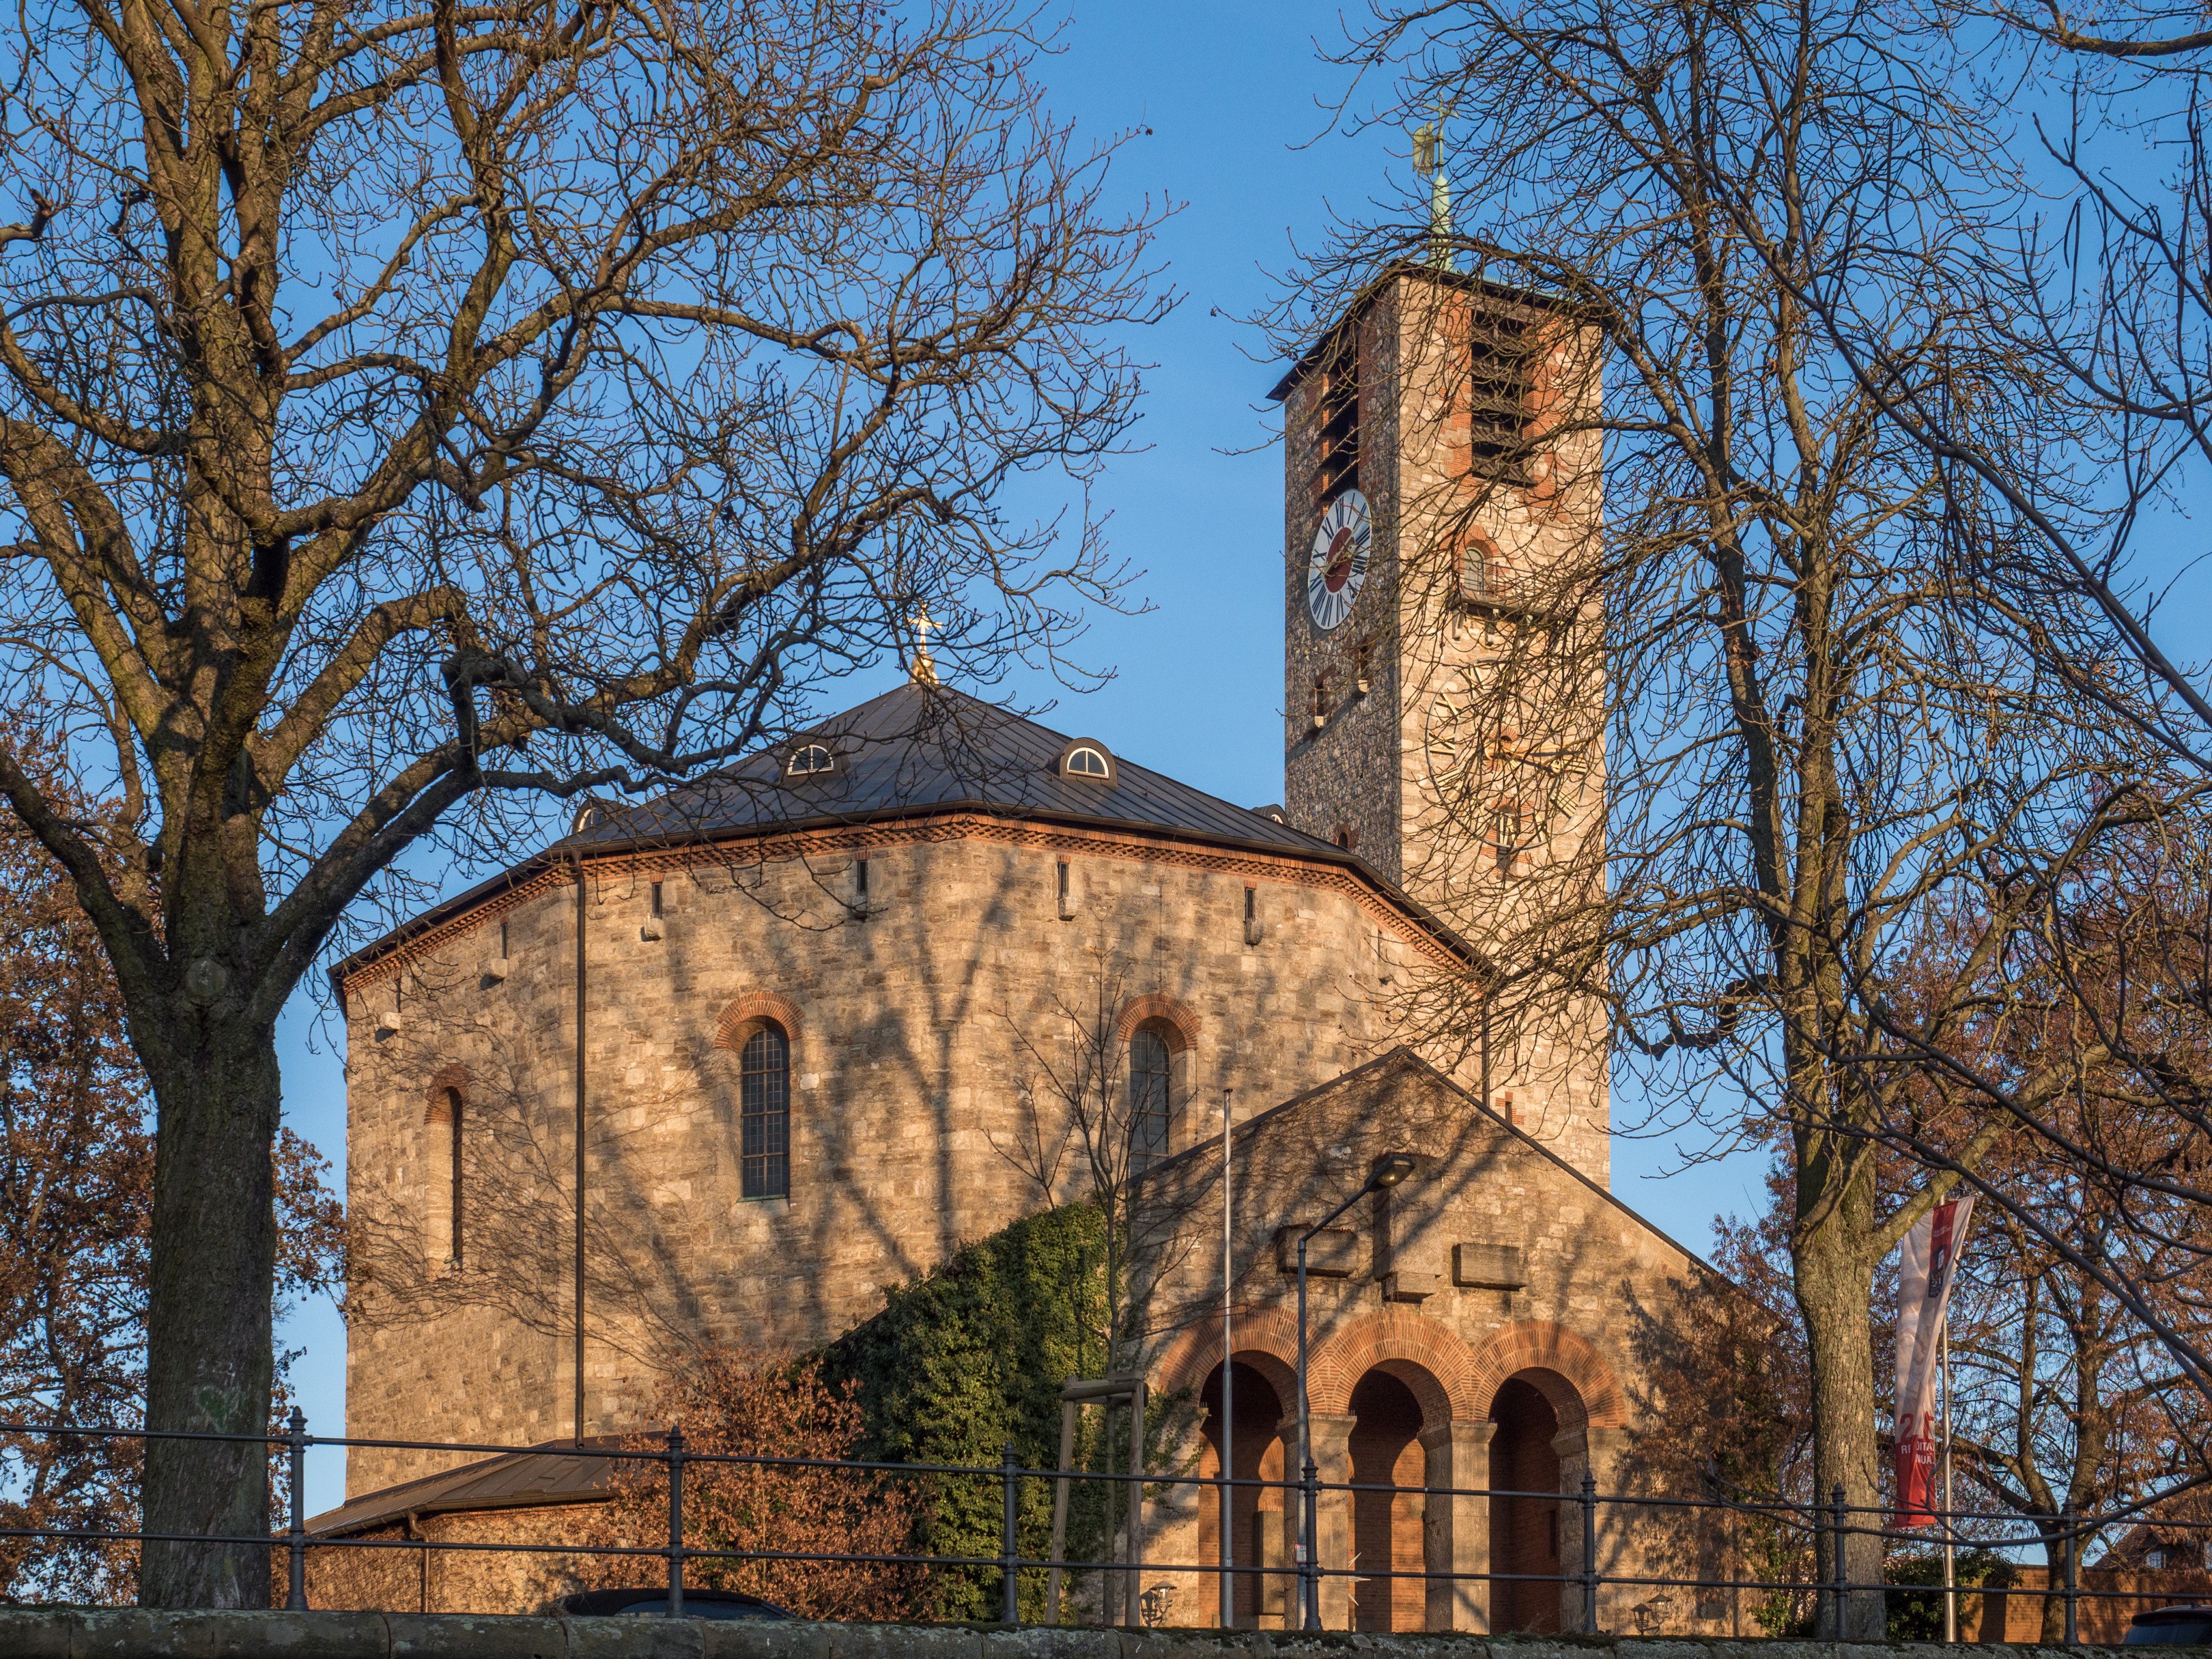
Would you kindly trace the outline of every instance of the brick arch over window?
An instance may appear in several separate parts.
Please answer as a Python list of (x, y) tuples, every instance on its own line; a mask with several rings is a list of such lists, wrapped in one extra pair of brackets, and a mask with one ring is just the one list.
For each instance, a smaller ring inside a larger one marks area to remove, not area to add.
[(1547, 1321), (1522, 1321), (1491, 1334), (1474, 1356), (1480, 1416), (1487, 1417), (1499, 1386), (1518, 1374), (1544, 1394), (1554, 1409), (1562, 1431), (1586, 1427), (1614, 1428), (1626, 1426), (1627, 1416), (1623, 1389), (1608, 1364), (1588, 1340), (1562, 1326)]
[(449, 1091), (459, 1094), (465, 1106), (468, 1097), (469, 1075), (465, 1067), (456, 1064), (444, 1066), (434, 1074), (427, 1086), (425, 1125), (449, 1124), (453, 1121)]
[(801, 1021), (798, 1008), (787, 1000), (773, 993), (752, 992), (736, 998), (726, 1006), (718, 1018), (713, 1045), (734, 1051), (742, 1050), (744, 1042), (763, 1023), (771, 1021), (781, 1026), (789, 1042), (795, 1047), (801, 1035)]
[(1440, 1322), (1404, 1308), (1389, 1308), (1361, 1317), (1309, 1351), (1309, 1392), (1313, 1413), (1349, 1415), (1352, 1390), (1368, 1370), (1380, 1369), (1407, 1385), (1421, 1408), (1425, 1431), (1453, 1421), (1479, 1421), (1487, 1410), (1489, 1393), (1480, 1389), (1474, 1355), (1459, 1338)]
[(1162, 994), (1149, 994), (1134, 998), (1122, 1011), (1115, 1025), (1115, 1041), (1126, 1044), (1139, 1029), (1148, 1024), (1161, 1031), (1172, 1054), (1182, 1054), (1194, 1047), (1200, 1023), (1194, 1011), (1179, 999)]
[[(1234, 1322), (1235, 1359), (1264, 1376), (1290, 1411), (1295, 1411), (1296, 1324), (1293, 1317), (1278, 1310), (1236, 1316)], [(1187, 1388), (1198, 1392), (1222, 1358), (1221, 1331), (1218, 1319), (1186, 1328), (1170, 1342), (1158, 1364), (1153, 1387), (1166, 1394)]]

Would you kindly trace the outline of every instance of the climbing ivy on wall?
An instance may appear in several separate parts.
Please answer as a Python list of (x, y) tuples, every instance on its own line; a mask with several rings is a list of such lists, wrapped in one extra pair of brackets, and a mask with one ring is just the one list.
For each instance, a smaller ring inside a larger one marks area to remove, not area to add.
[[(1024, 1468), (1053, 1468), (1059, 1456), (1061, 1382), (1103, 1370), (1103, 1224), (1097, 1209), (1077, 1204), (1029, 1217), (962, 1250), (926, 1276), (887, 1290), (885, 1309), (830, 1346), (823, 1356), (825, 1378), (854, 1380), (866, 1425), (863, 1456), (890, 1462), (997, 1466), (1009, 1441)], [(927, 1514), (917, 1528), (916, 1549), (930, 1554), (997, 1557), (1002, 1544), (1002, 1483), (995, 1478), (942, 1476), (928, 1482)], [(936, 1574), (935, 1617), (951, 1619), (997, 1619), (1003, 1584), (996, 1567), (945, 1569)], [(1051, 1482), (1024, 1481), (1018, 1510), (1018, 1544), (1024, 1558), (1046, 1559), (1050, 1544)], [(1081, 1492), (1071, 1509), (1069, 1559), (1103, 1553), (1104, 1492)], [(1044, 1573), (1022, 1573), (1019, 1595), (1025, 1620), (1043, 1613)], [(1097, 1467), (1099, 1413), (1091, 1410), (1077, 1467)]]

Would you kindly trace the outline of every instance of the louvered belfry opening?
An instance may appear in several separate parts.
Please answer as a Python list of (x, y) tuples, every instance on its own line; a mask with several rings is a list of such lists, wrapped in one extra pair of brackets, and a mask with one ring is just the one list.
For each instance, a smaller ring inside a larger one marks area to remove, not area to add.
[(1512, 484), (1528, 483), (1526, 433), (1534, 353), (1529, 323), (1492, 311), (1477, 313), (1470, 320), (1470, 379), (1469, 426), (1470, 469), (1478, 476)]
[(1316, 508), (1325, 509), (1340, 493), (1360, 488), (1360, 453), (1361, 450), (1358, 331), (1356, 323), (1341, 327), (1330, 337), (1321, 368), (1316, 451), (1315, 495)]

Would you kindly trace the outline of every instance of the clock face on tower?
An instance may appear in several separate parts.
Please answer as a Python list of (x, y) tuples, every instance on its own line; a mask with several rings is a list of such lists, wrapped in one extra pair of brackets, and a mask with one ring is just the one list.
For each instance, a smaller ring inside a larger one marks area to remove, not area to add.
[(1364, 584), (1370, 554), (1370, 528), (1368, 503), (1357, 489), (1346, 491), (1333, 501), (1316, 531), (1310, 556), (1307, 592), (1310, 611), (1318, 628), (1333, 630), (1350, 613)]

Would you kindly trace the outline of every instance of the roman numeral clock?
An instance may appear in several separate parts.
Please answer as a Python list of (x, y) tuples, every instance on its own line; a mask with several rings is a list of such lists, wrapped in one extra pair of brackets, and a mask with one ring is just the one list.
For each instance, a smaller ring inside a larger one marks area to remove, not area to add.
[(1333, 631), (1352, 611), (1364, 584), (1370, 557), (1371, 530), (1368, 503), (1358, 489), (1348, 489), (1334, 497), (1316, 532), (1310, 561), (1307, 594), (1310, 613), (1319, 629)]

